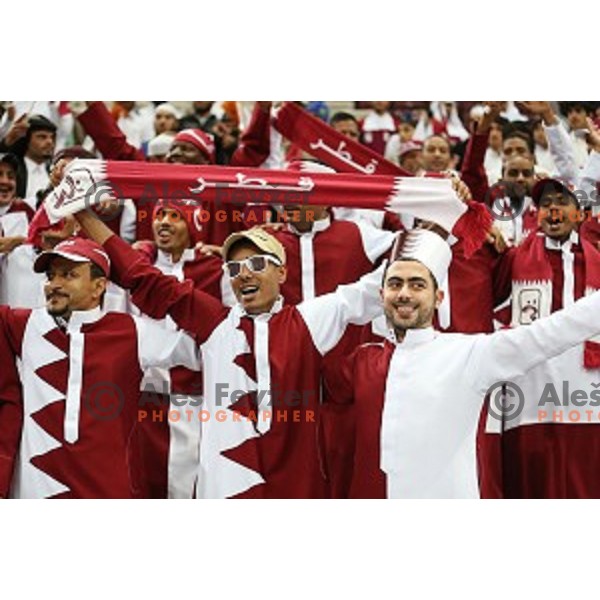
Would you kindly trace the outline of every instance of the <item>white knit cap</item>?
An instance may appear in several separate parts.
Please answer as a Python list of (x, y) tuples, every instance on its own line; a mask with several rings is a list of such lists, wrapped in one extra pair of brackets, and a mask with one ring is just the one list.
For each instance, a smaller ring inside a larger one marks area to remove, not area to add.
[(181, 111), (172, 104), (167, 102), (164, 102), (155, 107), (155, 116), (159, 112), (166, 112), (171, 115), (178, 120), (181, 119), (182, 115)]
[(147, 154), (149, 157), (160, 156), (165, 156), (168, 152), (173, 142), (174, 138), (174, 134), (162, 133), (149, 141)]

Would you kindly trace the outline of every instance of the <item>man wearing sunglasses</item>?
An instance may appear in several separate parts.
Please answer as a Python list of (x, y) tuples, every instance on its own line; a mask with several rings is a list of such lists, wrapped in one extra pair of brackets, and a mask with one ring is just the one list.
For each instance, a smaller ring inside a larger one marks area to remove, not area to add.
[(113, 261), (115, 277), (132, 293), (133, 301), (147, 314), (155, 318), (171, 317), (179, 326), (192, 334), (201, 347), (204, 371), (204, 403), (202, 412), (200, 454), (196, 495), (201, 498), (301, 498), (328, 497), (329, 491), (324, 469), (320, 436), (320, 376), (323, 356), (336, 345), (349, 323), (366, 324), (381, 310), (379, 296), (381, 273), (374, 272), (352, 285), (340, 286), (337, 291), (294, 306), (284, 306), (280, 290), (287, 276), (285, 252), (279, 241), (260, 228), (230, 235), (223, 245), (223, 255), (237, 303), (231, 310), (211, 296), (193, 289), (192, 282), (177, 282), (140, 260), (133, 250), (90, 214), (78, 213), (80, 223), (92, 238), (103, 244)]

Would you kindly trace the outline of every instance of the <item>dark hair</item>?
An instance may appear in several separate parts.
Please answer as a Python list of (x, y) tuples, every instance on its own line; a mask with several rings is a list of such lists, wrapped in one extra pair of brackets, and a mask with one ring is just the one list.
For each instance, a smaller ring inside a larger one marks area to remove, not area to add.
[[(95, 262), (90, 262), (90, 278), (93, 280), (101, 278), (107, 278), (104, 272)], [(106, 289), (102, 295), (100, 299), (100, 306), (103, 307), (105, 297), (106, 293)]]
[[(418, 260), (413, 258), (403, 257), (405, 258), (397, 258), (390, 262), (388, 262), (384, 270), (381, 286), (384, 288), (388, 270), (394, 263), (399, 262), (418, 262), (424, 266), (426, 266)], [(426, 267), (432, 281), (434, 289), (434, 293), (438, 292), (439, 287), (438, 283), (435, 277), (428, 267)]]
[(534, 155), (534, 145), (532, 137), (527, 133), (523, 131), (515, 129), (512, 129), (503, 134), (503, 143), (509, 139), (514, 138), (519, 139), (525, 142), (529, 150), (530, 154)]
[(351, 120), (358, 124), (356, 117), (350, 113), (341, 111), (334, 113), (330, 119), (329, 124), (333, 125), (339, 122)]

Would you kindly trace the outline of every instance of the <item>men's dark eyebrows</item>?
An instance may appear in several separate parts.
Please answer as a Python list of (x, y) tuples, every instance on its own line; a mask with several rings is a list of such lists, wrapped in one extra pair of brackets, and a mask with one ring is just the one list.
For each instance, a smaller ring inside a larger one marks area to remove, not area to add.
[(409, 282), (414, 283), (419, 282), (426, 283), (427, 281), (424, 277), (416, 276), (408, 279)]

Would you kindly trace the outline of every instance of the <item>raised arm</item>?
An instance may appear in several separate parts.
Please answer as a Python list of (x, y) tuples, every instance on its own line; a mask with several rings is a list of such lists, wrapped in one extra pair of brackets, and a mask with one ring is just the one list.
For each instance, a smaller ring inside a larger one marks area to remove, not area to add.
[(169, 315), (180, 328), (190, 333), (198, 343), (203, 343), (226, 315), (228, 310), (221, 303), (204, 292), (194, 289), (193, 282), (188, 280), (180, 282), (173, 277), (162, 274), (159, 270), (149, 264), (147, 260), (120, 238), (112, 233), (105, 224), (87, 211), (82, 211), (75, 216), (89, 237), (103, 246), (111, 260), (111, 277), (119, 286), (130, 290), (133, 303), (144, 313), (158, 320)]
[(468, 141), (461, 171), (461, 177), (470, 189), (473, 195), (474, 200), (480, 202), (485, 202), (488, 195), (489, 188), (489, 184), (486, 172), (484, 166), (485, 156), (488, 146), (489, 135), (491, 127), (494, 122), (499, 116), (502, 109), (501, 102), (486, 102), (486, 111), (478, 124), (474, 133)]
[(345, 332), (347, 325), (352, 324), (362, 325), (368, 323), (382, 312), (382, 307), (380, 293), (385, 267), (385, 262), (376, 270), (364, 276), (357, 283), (339, 286), (334, 292), (304, 302), (298, 305), (298, 310), (301, 314), (310, 332), (316, 347), (323, 355), (335, 347)]
[(503, 330), (487, 336), (480, 336), (474, 347), (472, 364), (465, 366), (475, 377), (479, 391), (483, 393), (492, 385), (500, 381), (504, 381), (523, 376), (528, 371), (551, 358), (555, 357), (595, 336), (600, 334), (600, 292), (596, 292), (579, 300), (564, 310), (558, 311), (529, 325), (507, 330)]
[(131, 161), (144, 161), (145, 157), (142, 152), (127, 142), (126, 136), (121, 131), (103, 102), (99, 101), (89, 103), (87, 109), (76, 117), (93, 140), (97, 148), (102, 154), (105, 159)]
[(233, 154), (230, 162), (230, 166), (236, 166), (259, 167), (269, 157), (270, 151), (270, 118), (271, 102), (256, 102), (252, 114), (250, 121), (240, 138), (240, 142), (238, 147)]

